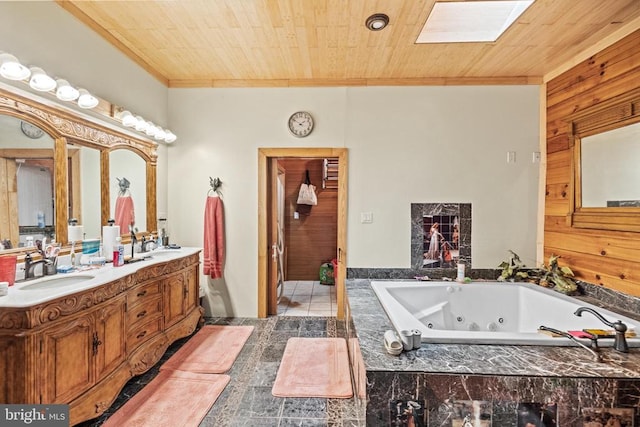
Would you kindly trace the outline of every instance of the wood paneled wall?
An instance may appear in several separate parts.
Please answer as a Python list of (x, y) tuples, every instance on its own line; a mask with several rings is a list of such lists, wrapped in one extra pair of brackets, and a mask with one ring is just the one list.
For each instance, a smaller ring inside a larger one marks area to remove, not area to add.
[(640, 233), (571, 228), (566, 221), (570, 212), (571, 184), (571, 154), (568, 124), (565, 119), (568, 115), (636, 88), (640, 85), (640, 29), (553, 79), (547, 83), (547, 162), (545, 208), (544, 251), (545, 261), (552, 254), (561, 255), (560, 264), (569, 266), (579, 279), (640, 297)]
[[(286, 280), (319, 280), (319, 269), (321, 264), (337, 257), (337, 190), (322, 190), (323, 159), (283, 159), (278, 162), (285, 170), (285, 221), (286, 263)], [(305, 170), (309, 170), (311, 183), (316, 186), (316, 192), (319, 203), (315, 206), (298, 206), (296, 202), (300, 186), (305, 181)], [(294, 219), (294, 213), (297, 209), (300, 215), (299, 219)]]

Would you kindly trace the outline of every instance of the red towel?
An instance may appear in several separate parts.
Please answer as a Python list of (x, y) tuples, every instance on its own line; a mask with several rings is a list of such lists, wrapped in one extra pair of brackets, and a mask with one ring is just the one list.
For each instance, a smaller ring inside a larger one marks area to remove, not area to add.
[(214, 279), (222, 277), (223, 264), (224, 260), (224, 226), (223, 203), (219, 197), (209, 196), (206, 202), (204, 218), (204, 243), (203, 258), (204, 274), (209, 276)]
[(125, 234), (129, 232), (131, 226), (135, 225), (135, 220), (134, 205), (132, 197), (128, 196), (119, 196), (116, 198), (115, 215), (115, 224), (120, 226), (120, 233)]

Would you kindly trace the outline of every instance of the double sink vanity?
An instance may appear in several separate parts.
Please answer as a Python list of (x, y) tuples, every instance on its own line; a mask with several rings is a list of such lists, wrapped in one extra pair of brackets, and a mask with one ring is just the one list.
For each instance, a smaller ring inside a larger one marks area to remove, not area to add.
[(148, 258), (119, 267), (108, 264), (102, 267), (73, 273), (63, 273), (10, 286), (8, 295), (0, 297), (0, 369), (3, 373), (0, 391), (0, 401), (6, 403), (51, 403), (70, 404), (70, 425), (99, 416), (110, 406), (129, 379), (148, 370), (159, 360), (171, 343), (194, 332), (202, 317), (202, 310), (199, 304), (199, 248), (182, 248), (153, 251)]

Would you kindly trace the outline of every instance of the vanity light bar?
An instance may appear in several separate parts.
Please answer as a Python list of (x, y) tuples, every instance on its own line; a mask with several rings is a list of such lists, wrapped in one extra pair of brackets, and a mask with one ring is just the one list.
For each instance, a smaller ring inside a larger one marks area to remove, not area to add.
[(32, 89), (42, 92), (48, 92), (56, 96), (60, 101), (75, 102), (81, 109), (92, 109), (96, 107), (102, 102), (109, 104), (109, 112), (95, 110), (98, 114), (106, 115), (115, 120), (121, 122), (123, 126), (132, 128), (158, 141), (162, 141), (166, 143), (172, 143), (177, 139), (176, 135), (167, 129), (163, 129), (139, 116), (135, 116), (128, 111), (102, 100), (84, 89), (72, 87), (66, 79), (56, 79), (50, 76), (40, 67), (27, 67), (21, 64), (14, 55), (0, 51), (0, 76), (9, 80), (20, 81), (28, 84)]
[(136, 115), (135, 116), (129, 111), (117, 106), (113, 105), (113, 118), (120, 121), (124, 127), (132, 128), (139, 132), (144, 133), (148, 136), (156, 140), (165, 142), (166, 143), (173, 143), (177, 138), (170, 130), (161, 128), (150, 121), (145, 120), (142, 116)]

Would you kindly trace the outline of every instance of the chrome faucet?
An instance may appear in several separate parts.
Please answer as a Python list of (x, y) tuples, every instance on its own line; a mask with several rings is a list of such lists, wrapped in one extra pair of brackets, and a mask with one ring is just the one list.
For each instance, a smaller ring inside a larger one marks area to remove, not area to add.
[(31, 253), (26, 253), (24, 260), (25, 265), (24, 266), (25, 273), (24, 280), (35, 279), (35, 266), (42, 264), (42, 277), (46, 275), (46, 268), (51, 262), (49, 259), (43, 258), (34, 262), (31, 256)]
[(141, 252), (147, 252), (149, 251), (148, 246), (151, 245), (153, 250), (156, 243), (156, 242), (150, 235), (148, 239), (143, 235), (141, 239)]
[(615, 332), (614, 349), (620, 352), (628, 353), (628, 346), (626, 338), (627, 325), (622, 322), (623, 321), (618, 320), (615, 322), (611, 322), (604, 318), (601, 314), (594, 310), (590, 308), (586, 307), (580, 307), (573, 313), (577, 316), (581, 317), (583, 312), (588, 312), (592, 314), (596, 317), (602, 322), (606, 325), (614, 329)]

